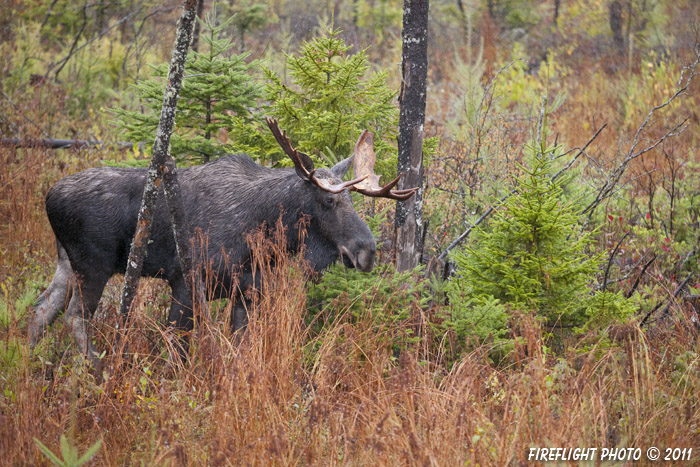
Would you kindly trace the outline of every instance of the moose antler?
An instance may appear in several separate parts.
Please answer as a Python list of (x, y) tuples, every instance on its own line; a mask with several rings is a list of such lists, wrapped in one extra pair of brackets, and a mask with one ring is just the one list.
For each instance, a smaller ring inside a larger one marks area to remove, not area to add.
[(373, 147), (373, 134), (365, 129), (356, 143), (354, 155), (354, 179), (340, 184), (334, 184), (325, 179), (320, 179), (315, 176), (315, 169), (312, 159), (306, 154), (295, 149), (284, 131), (280, 130), (277, 120), (266, 117), (267, 124), (280, 146), (293, 162), (297, 173), (300, 177), (313, 183), (323, 190), (333, 193), (340, 193), (346, 188), (371, 197), (381, 197), (399, 200), (405, 200), (411, 197), (418, 189), (417, 187), (399, 190), (391, 190), (399, 181), (400, 175), (383, 187), (378, 186), (379, 176), (374, 173), (374, 167), (376, 159)]
[(297, 150), (292, 146), (290, 141), (285, 132), (280, 130), (277, 120), (266, 117), (266, 121), (277, 141), (287, 155), (292, 159), (297, 173), (300, 177), (309, 181), (316, 185), (320, 188), (331, 193), (340, 193), (345, 189), (363, 181), (366, 177), (362, 177), (339, 184), (334, 184), (325, 179), (320, 179), (315, 176), (315, 168), (312, 159), (306, 154)]
[(398, 190), (391, 190), (400, 180), (400, 175), (383, 187), (379, 187), (379, 180), (380, 176), (374, 173), (374, 166), (376, 161), (376, 157), (373, 147), (373, 134), (365, 129), (355, 145), (353, 167), (354, 176), (360, 178), (364, 177), (364, 181), (358, 183), (350, 188), (366, 196), (375, 197), (381, 197), (400, 200), (405, 200), (411, 197), (418, 189), (418, 187)]

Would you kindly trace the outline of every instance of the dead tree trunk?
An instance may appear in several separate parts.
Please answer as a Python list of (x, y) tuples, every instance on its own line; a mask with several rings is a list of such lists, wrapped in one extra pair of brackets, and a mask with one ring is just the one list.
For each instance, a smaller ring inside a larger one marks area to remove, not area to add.
[[(153, 153), (148, 173), (135, 233), (131, 246), (120, 304), (120, 314), (127, 315), (134, 297), (146, 255), (151, 226), (158, 197), (160, 193), (161, 185), (165, 185), (165, 193), (170, 212), (180, 262), (183, 273), (186, 277), (192, 272), (192, 259), (190, 251), (188, 235), (189, 231), (180, 200), (179, 186), (177, 182), (177, 174), (174, 161), (169, 152), (170, 139), (174, 124), (177, 103), (184, 73), (186, 59), (192, 35), (196, 14), (197, 0), (185, 0), (183, 13), (178, 24), (174, 49), (165, 90), (160, 119), (153, 148)], [(185, 281), (190, 284), (190, 280)]]
[[(201, 26), (199, 21), (195, 20), (195, 23), (193, 35), (191, 48), (194, 52), (198, 52), (199, 41)], [(204, 8), (204, 0), (198, 0), (197, 10), (196, 17), (202, 20)]]
[(429, 0), (404, 0), (402, 43), (402, 87), (400, 95), (400, 116), (398, 146), (398, 171), (402, 176), (398, 189), (421, 187), (415, 195), (407, 200), (397, 202), (395, 226), (396, 242), (396, 266), (398, 271), (405, 271), (417, 267), (422, 251), (422, 237), (423, 222), (422, 218), (423, 150), (423, 140), (426, 102), (426, 89), (428, 58), (427, 52)]
[(622, 3), (618, 0), (613, 0), (609, 5), (609, 22), (613, 37), (613, 42), (619, 55), (623, 55), (625, 44), (624, 40), (622, 20)]

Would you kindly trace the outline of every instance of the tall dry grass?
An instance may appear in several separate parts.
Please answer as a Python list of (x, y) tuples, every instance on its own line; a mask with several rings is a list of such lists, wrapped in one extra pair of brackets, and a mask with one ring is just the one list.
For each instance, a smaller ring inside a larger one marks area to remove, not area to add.
[[(610, 340), (587, 340), (588, 347), (571, 348), (557, 358), (547, 350), (537, 322), (523, 316), (513, 333), (520, 338), (511, 359), (498, 367), (489, 361), (487, 344), (449, 365), (417, 344), (396, 354), (385, 326), (377, 326), (370, 315), (359, 321), (346, 312), (319, 333), (310, 333), (305, 322), (306, 265), (284, 253), (282, 237), (270, 240), (252, 237), (257, 272), (264, 279), (245, 333), (237, 339), (230, 335), (226, 321), (231, 305), (214, 306), (213, 321), (201, 316), (192, 334), (188, 361), (182, 364), (167, 363), (169, 332), (163, 325), (168, 290), (157, 280), (142, 283), (126, 341), (116, 339), (116, 286), (108, 290), (94, 327), (98, 347), (105, 350), (103, 375), (94, 375), (72, 348), (66, 331), (55, 325), (35, 356), (21, 351), (11, 365), (4, 363), (0, 401), (0, 464), (31, 465), (46, 463), (33, 438), (59, 452), (59, 437), (75, 428), (75, 441), (82, 453), (100, 438), (104, 443), (93, 463), (97, 465), (145, 464), (150, 465), (457, 465), (461, 464), (504, 465), (526, 463), (530, 447), (697, 447), (700, 409), (696, 393), (700, 388), (699, 347), (695, 325), (683, 315), (646, 333), (633, 325), (610, 330)], [(15, 319), (2, 332), (2, 338), (24, 334), (22, 319)], [(38, 239), (42, 224), (27, 227)]]
[[(512, 465), (526, 463), (530, 447), (657, 447), (700, 448), (700, 369), (700, 344), (690, 308), (643, 332), (635, 324), (611, 329), (607, 339), (583, 336), (557, 355), (551, 353), (537, 323), (522, 316), (513, 333), (519, 343), (510, 360), (494, 366), (486, 344), (455, 360), (446, 358), (445, 341), (437, 328), (421, 324), (423, 341), (395, 350), (387, 326), (369, 315), (356, 320), (348, 310), (337, 310), (338, 317), (319, 333), (310, 331), (305, 320), (306, 283), (305, 264), (282, 253), (278, 242), (253, 237), (259, 273), (265, 280), (244, 336), (232, 337), (226, 323), (231, 304), (215, 304), (212, 321), (201, 316), (192, 335), (188, 361), (180, 365), (167, 362), (173, 337), (164, 324), (169, 302), (167, 286), (156, 280), (142, 282), (127, 339), (117, 340), (118, 279), (109, 286), (92, 325), (97, 347), (105, 350), (104, 373), (96, 376), (78, 356), (66, 331), (58, 321), (33, 356), (26, 349), (26, 304), (17, 300), (33, 282), (47, 282), (54, 262), (53, 238), (43, 210), (43, 198), (53, 181), (93, 163), (101, 154), (74, 153), (67, 157), (41, 148), (0, 150), (0, 240), (3, 319), (0, 333), (0, 465), (46, 465), (34, 437), (58, 453), (60, 438), (75, 426), (75, 442), (82, 453), (98, 439), (104, 440), (94, 465), (146, 464), (151, 465), (366, 465)], [(414, 330), (426, 319), (418, 315), (396, 326)]]

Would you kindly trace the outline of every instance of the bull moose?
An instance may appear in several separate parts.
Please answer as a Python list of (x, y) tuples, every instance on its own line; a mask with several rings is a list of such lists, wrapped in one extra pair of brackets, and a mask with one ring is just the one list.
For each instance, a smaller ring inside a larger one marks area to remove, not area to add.
[[(305, 259), (315, 271), (321, 271), (341, 257), (346, 266), (369, 272), (373, 268), (376, 244), (370, 230), (354, 209), (349, 190), (368, 196), (407, 200), (417, 189), (393, 190), (399, 178), (380, 188), (375, 174), (371, 132), (363, 132), (352, 155), (329, 169), (315, 167), (309, 156), (295, 149), (276, 121), (268, 118), (267, 122), (277, 141), (294, 163), (294, 168), (269, 168), (258, 165), (246, 155), (230, 155), (200, 166), (179, 169), (178, 173), (184, 210), (188, 218), (190, 235), (199, 230), (208, 238), (205, 255), (216, 272), (214, 298), (233, 298), (244, 304), (244, 292), (255, 283), (251, 269), (251, 251), (245, 239), (246, 235), (263, 225), (272, 226), (280, 219), (287, 233), (287, 249), (294, 254), (304, 250)], [(95, 352), (90, 340), (86, 321), (93, 315), (107, 282), (114, 274), (124, 273), (134, 233), (148, 169), (103, 167), (89, 169), (60, 180), (50, 190), (46, 198), (46, 211), (56, 239), (58, 254), (57, 268), (53, 280), (37, 301), (29, 328), (30, 342), (33, 347), (67, 303), (64, 319), (81, 351), (94, 360)], [(170, 218), (164, 197), (161, 192), (154, 214), (151, 237), (141, 275), (164, 278), (171, 286), (172, 302), (168, 318), (170, 325), (182, 330), (191, 330), (193, 325), (192, 300), (177, 256)], [(231, 325), (237, 330), (246, 323), (240, 316), (240, 304)], [(355, 179), (345, 182), (341, 180), (353, 162)], [(299, 236), (302, 217), (305, 221), (306, 235)]]

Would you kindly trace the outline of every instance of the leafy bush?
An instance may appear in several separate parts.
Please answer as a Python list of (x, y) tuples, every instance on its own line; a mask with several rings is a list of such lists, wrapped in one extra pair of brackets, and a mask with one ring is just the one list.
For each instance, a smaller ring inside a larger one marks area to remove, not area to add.
[[(396, 349), (402, 348), (406, 342), (412, 340), (411, 331), (400, 323), (407, 323), (412, 315), (412, 311), (431, 298), (426, 282), (421, 280), (421, 266), (412, 271), (397, 272), (392, 264), (388, 263), (378, 265), (369, 273), (347, 268), (340, 262), (336, 262), (308, 289), (307, 302), (310, 306), (307, 316), (317, 330), (339, 319), (347, 319), (352, 322), (368, 320), (378, 327), (391, 329), (390, 335), (394, 336), (391, 345)], [(366, 220), (376, 238), (381, 225), (385, 220), (387, 209)]]
[[(364, 273), (354, 269), (349, 269), (340, 263), (336, 263), (325, 272), (318, 282), (309, 288), (309, 302), (316, 307), (316, 313), (326, 310), (333, 313), (350, 311), (355, 317), (363, 316), (367, 313), (384, 318), (388, 322), (404, 320), (410, 316), (410, 311), (413, 303), (418, 301), (423, 290), (423, 284), (416, 279), (416, 271), (396, 272), (391, 264), (378, 265), (371, 273)], [(327, 320), (332, 320), (336, 316), (330, 316)]]

